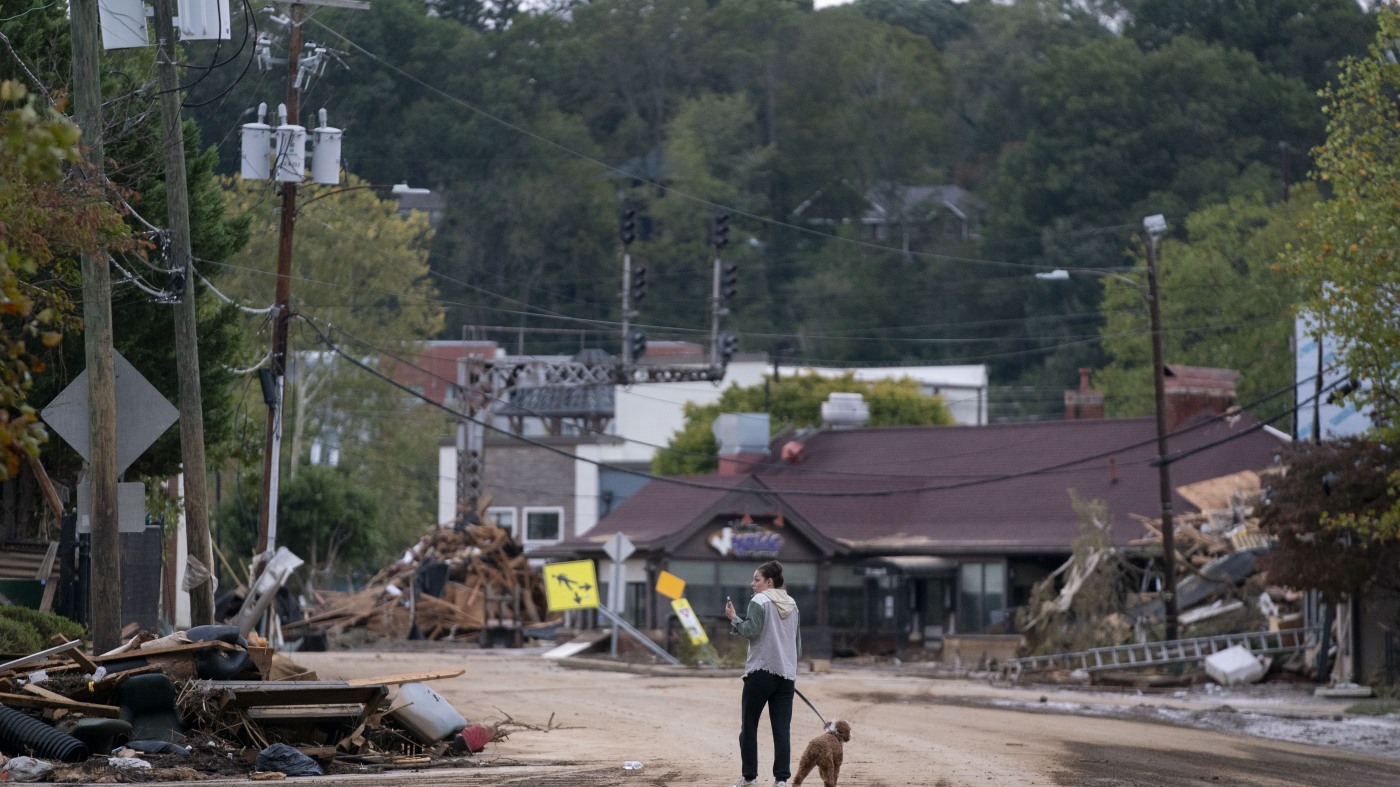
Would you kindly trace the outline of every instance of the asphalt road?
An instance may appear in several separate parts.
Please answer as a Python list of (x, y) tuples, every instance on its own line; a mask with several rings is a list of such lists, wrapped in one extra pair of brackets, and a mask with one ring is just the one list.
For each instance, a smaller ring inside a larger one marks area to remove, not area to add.
[[(799, 676), (799, 687), (827, 718), (845, 717), (853, 728), (840, 781), (841, 787), (1072, 785), (1171, 787), (1178, 785), (1306, 785), (1316, 787), (1400, 784), (1400, 718), (1342, 718), (1345, 702), (1315, 700), (1304, 693), (1149, 695), (1089, 693), (1032, 687), (998, 687), (984, 681), (936, 680), (903, 671), (839, 666), (830, 674)], [(732, 673), (713, 677), (573, 668), (541, 658), (538, 651), (488, 650), (381, 652), (355, 650), (291, 656), (326, 679), (383, 676), (429, 669), (465, 668), (465, 675), (430, 684), (470, 720), (503, 725), (510, 735), (472, 760), (473, 767), (296, 780), (323, 784), (488, 785), (730, 785), (738, 776), (738, 678)], [(794, 712), (794, 763), (807, 739), (821, 733), (821, 721), (800, 702)], [(771, 783), (766, 764), (772, 747), (760, 737), (761, 784)], [(624, 771), (628, 759), (644, 763), (641, 771)], [(1256, 734), (1295, 739), (1270, 740)]]

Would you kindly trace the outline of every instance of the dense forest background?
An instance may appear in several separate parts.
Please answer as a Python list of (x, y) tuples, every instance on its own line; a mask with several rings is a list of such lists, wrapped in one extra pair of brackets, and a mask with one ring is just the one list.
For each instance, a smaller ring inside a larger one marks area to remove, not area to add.
[[(445, 307), (444, 339), (490, 326), (597, 329), (595, 344), (617, 351), (620, 275), (617, 217), (623, 205), (641, 212), (643, 235), (631, 254), (649, 269), (650, 292), (638, 319), (651, 338), (704, 341), (710, 286), (706, 225), (717, 210), (733, 215), (726, 260), (740, 264), (740, 292), (729, 319), (745, 351), (766, 351), (786, 364), (859, 365), (987, 363), (995, 389), (994, 418), (1053, 415), (1081, 367), (1131, 372), (1146, 347), (1146, 310), (1130, 296), (1105, 300), (1106, 279), (1087, 276), (1046, 283), (1031, 274), (1059, 267), (1125, 269), (1142, 262), (1141, 217), (1164, 213), (1179, 254), (1164, 246), (1162, 260), (1169, 361), (1241, 367), (1244, 396), (1288, 385), (1291, 373), (1287, 344), (1292, 331), (1286, 283), (1265, 281), (1275, 250), (1244, 251), (1308, 174), (1308, 151), (1322, 140), (1324, 121), (1317, 95), (1343, 57), (1364, 53), (1376, 27), (1372, 14), (1352, 0), (1261, 0), (1224, 4), (1207, 0), (865, 0), (821, 11), (792, 0), (611, 0), (524, 5), (510, 0), (375, 0), (368, 12), (317, 7), (302, 27), (307, 41), (327, 49), (325, 70), (305, 85), (302, 122), (310, 128), (320, 107), (344, 134), (344, 167), (368, 184), (424, 186), (445, 197), (445, 213), (430, 244), (429, 273)], [(286, 66), (254, 62), (259, 34), (271, 58), (285, 57), (286, 25), (256, 3), (236, 16), (233, 42), (189, 46), (190, 64), (224, 63), (193, 78), (187, 106), (226, 172), (237, 172), (240, 128), (261, 101), (275, 107), (285, 96)], [(1183, 271), (1195, 233), (1209, 233), (1216, 260), (1236, 282)], [(1146, 376), (1109, 402), (1119, 415), (1151, 411)], [(530, 335), (534, 352), (576, 350), (579, 339)]]

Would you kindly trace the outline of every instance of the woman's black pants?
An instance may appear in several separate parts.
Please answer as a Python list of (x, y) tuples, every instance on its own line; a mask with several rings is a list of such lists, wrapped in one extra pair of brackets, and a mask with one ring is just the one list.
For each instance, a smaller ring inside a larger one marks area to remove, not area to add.
[(739, 740), (741, 755), (742, 775), (745, 780), (755, 780), (758, 774), (758, 752), (757, 729), (762, 710), (767, 706), (774, 744), (773, 778), (777, 781), (786, 781), (790, 776), (790, 726), (796, 682), (760, 669), (743, 677), (742, 708), (742, 727)]

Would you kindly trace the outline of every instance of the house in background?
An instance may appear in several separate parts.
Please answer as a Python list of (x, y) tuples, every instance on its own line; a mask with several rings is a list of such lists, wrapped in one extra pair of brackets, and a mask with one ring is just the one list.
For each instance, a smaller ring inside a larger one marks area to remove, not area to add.
[[(759, 385), (771, 371), (765, 355), (739, 354), (727, 364), (725, 379), (718, 383), (692, 382), (638, 384), (623, 386), (521, 388), (511, 391), (507, 400), (496, 404), (485, 416), (496, 427), (530, 438), (528, 442), (490, 431), (485, 438), (485, 488), (492, 496), (489, 512), (503, 525), (513, 529), (529, 551), (584, 534), (646, 483), (655, 452), (685, 427), (684, 408), (689, 403), (703, 405), (717, 402), (727, 387)], [(985, 424), (987, 384), (986, 366), (868, 368), (853, 370), (861, 380), (915, 378), (927, 395), (943, 396), (958, 423)], [(455, 441), (447, 439), (439, 445), (439, 523), (455, 520), (457, 459)], [(702, 346), (684, 342), (650, 342), (642, 364), (703, 365), (706, 361)], [(510, 358), (481, 348), (461, 346), (458, 351), (469, 350), (485, 358)], [(834, 377), (852, 370), (821, 367), (809, 371)]]
[[(946, 637), (1004, 632), (1015, 608), (1027, 602), (1030, 589), (1068, 558), (1080, 524), (1071, 496), (1107, 503), (1115, 545), (1130, 552), (1145, 529), (1133, 516), (1155, 517), (1160, 511), (1154, 418), (1094, 419), (980, 426), (824, 428), (776, 446), (741, 436), (721, 449), (721, 473), (652, 481), (586, 533), (542, 550), (549, 557), (606, 560), (602, 547), (613, 534), (623, 532), (639, 550), (626, 564), (628, 616), (640, 626), (661, 627), (668, 612), (651, 588), (662, 569), (687, 580), (686, 596), (702, 618), (720, 614), (725, 598), (748, 599), (748, 580), (758, 563), (775, 558), (784, 562), (789, 591), (798, 599), (813, 643), (830, 642), (838, 649), (889, 649), (920, 645), (938, 648)], [(1188, 374), (1189, 367), (1176, 367), (1178, 379), (1216, 382), (1211, 396), (1199, 385), (1168, 388), (1176, 420), (1171, 423), (1172, 479), (1175, 487), (1274, 465), (1286, 436), (1263, 426), (1249, 414), (1227, 410), (1234, 402), (1233, 377)], [(1195, 510), (1186, 497), (1174, 495), (1175, 511)]]

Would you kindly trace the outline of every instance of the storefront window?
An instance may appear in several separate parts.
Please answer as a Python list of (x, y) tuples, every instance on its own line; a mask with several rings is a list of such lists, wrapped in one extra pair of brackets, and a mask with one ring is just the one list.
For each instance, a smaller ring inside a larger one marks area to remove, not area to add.
[(981, 633), (1003, 622), (1007, 613), (1005, 605), (1005, 589), (1006, 575), (1004, 563), (965, 563), (960, 566), (959, 593), (959, 602), (957, 614), (958, 630), (962, 633)]
[(829, 575), (828, 612), (830, 625), (835, 628), (858, 628), (864, 624), (863, 606), (865, 601), (864, 578), (856, 574), (851, 565), (836, 565), (831, 567)]

